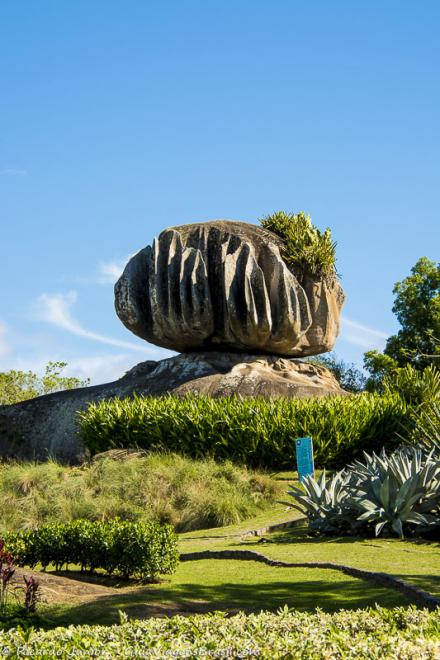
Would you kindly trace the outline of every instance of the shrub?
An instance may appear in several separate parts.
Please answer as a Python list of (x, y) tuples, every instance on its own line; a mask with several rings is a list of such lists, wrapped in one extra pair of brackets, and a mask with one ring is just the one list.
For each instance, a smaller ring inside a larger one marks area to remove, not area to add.
[(158, 575), (172, 573), (175, 569), (178, 561), (177, 538), (171, 526), (154, 523), (135, 523), (116, 519), (99, 523), (80, 519), (71, 523), (47, 525), (31, 531), (5, 534), (6, 548), (15, 556), (17, 563), (33, 567), (40, 563), (44, 569), (51, 564), (57, 569), (72, 564), (91, 571), (101, 569), (109, 574), (116, 573), (126, 578), (135, 577), (144, 580), (154, 579)]
[(284, 240), (285, 246), (283, 253), (283, 257), (286, 262), (301, 278), (306, 275), (319, 276), (327, 276), (335, 273), (336, 245), (332, 240), (331, 233), (328, 228), (323, 232), (313, 226), (310, 216), (302, 212), (295, 214), (280, 211), (261, 219), (261, 224), (264, 228), (274, 233)]
[(408, 363), (404, 368), (397, 368), (391, 373), (385, 376), (383, 380), (383, 388), (385, 392), (396, 392), (410, 404), (414, 405), (423, 404), (428, 404), (436, 401), (440, 401), (440, 370), (431, 364), (422, 371), (416, 369)]
[(235, 658), (250, 657), (271, 659), (282, 658), (311, 658), (318, 660), (333, 658), (388, 658), (414, 660), (438, 658), (440, 653), (440, 634), (437, 611), (430, 612), (425, 609), (405, 608), (386, 609), (377, 607), (365, 610), (341, 610), (331, 615), (320, 611), (312, 613), (284, 609), (277, 613), (262, 612), (248, 615), (241, 613), (231, 617), (222, 612), (184, 617), (159, 618), (140, 621), (124, 621), (121, 625), (105, 626), (70, 626), (49, 631), (33, 630), (31, 634), (25, 634), (19, 627), (0, 633), (0, 648), (9, 650), (11, 657), (24, 656), (35, 658), (64, 657), (98, 657), (104, 660), (129, 657)]
[(91, 404), (86, 411), (80, 413), (80, 432), (85, 445), (94, 453), (117, 447), (139, 447), (151, 450), (169, 449), (198, 459), (209, 455), (221, 460), (228, 459), (249, 465), (291, 470), (295, 464), (295, 437), (313, 436), (315, 463), (318, 467), (341, 467), (361, 454), (364, 449), (378, 450), (384, 445), (390, 447), (397, 446), (397, 433), (408, 416), (408, 406), (396, 393), (385, 396), (371, 394), (303, 400), (297, 399), (275, 399), (277, 400), (197, 397), (193, 396), (181, 398), (171, 396), (108, 400)]
[(304, 492), (294, 487), (289, 493), (298, 503), (295, 507), (305, 512), (308, 518), (310, 529), (324, 534), (335, 533), (343, 533), (370, 534), (373, 529), (377, 537), (383, 532), (394, 533), (402, 539), (405, 533), (416, 534), (440, 525), (440, 460), (431, 453), (427, 455), (418, 448), (401, 448), (388, 457), (384, 451), (380, 456), (365, 454), (365, 463), (357, 461), (346, 469), (334, 475), (328, 484), (324, 473), (318, 482), (312, 477), (306, 477), (303, 481)]

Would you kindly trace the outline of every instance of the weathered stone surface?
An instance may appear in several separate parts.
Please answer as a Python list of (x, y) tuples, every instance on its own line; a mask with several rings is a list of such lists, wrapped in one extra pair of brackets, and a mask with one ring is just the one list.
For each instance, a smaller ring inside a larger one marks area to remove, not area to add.
[(339, 330), (339, 315), (345, 297), (336, 277), (320, 278), (302, 277), (287, 266), (281, 255), (283, 243), (279, 237), (260, 227), (240, 222), (213, 221), (204, 223), (178, 226), (163, 231), (150, 247), (144, 248), (131, 259), (115, 287), (115, 305), (118, 316), (132, 332), (152, 343), (181, 352), (219, 349), (293, 356), (313, 355), (329, 351), (333, 346)]
[(85, 409), (90, 402), (115, 397), (133, 396), (134, 391), (140, 395), (159, 395), (169, 393), (180, 395), (191, 393), (205, 394), (217, 397), (230, 395), (272, 397), (294, 397), (298, 398), (339, 395), (344, 393), (330, 372), (325, 368), (296, 360), (261, 354), (246, 355), (215, 351), (180, 355), (157, 362), (149, 361), (138, 364), (123, 377), (112, 383), (51, 394), (10, 406), (0, 406), (0, 456), (42, 460), (51, 455), (62, 461), (73, 463), (78, 462), (84, 455), (84, 449), (77, 434), (76, 421), (77, 411)]

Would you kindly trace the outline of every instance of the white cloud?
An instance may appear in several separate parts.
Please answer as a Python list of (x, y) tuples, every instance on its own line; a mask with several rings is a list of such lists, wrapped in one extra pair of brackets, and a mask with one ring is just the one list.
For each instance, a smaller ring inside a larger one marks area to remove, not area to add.
[(98, 271), (97, 283), (102, 284), (114, 284), (118, 280), (122, 273), (127, 263), (134, 254), (130, 254), (124, 258), (116, 260), (110, 261), (101, 261), (98, 267), (99, 273)]
[(358, 346), (365, 348), (380, 348), (384, 346), (385, 342), (389, 335), (381, 330), (369, 327), (345, 317), (341, 317), (341, 321), (340, 338)]
[(50, 323), (67, 331), (75, 335), (105, 344), (143, 353), (145, 354), (156, 355), (159, 353), (158, 349), (140, 345), (130, 342), (112, 338), (86, 329), (71, 316), (70, 309), (77, 299), (77, 291), (71, 291), (65, 294), (51, 294), (43, 293), (37, 300), (34, 306), (34, 316), (38, 320)]
[(1, 321), (0, 322), (0, 357), (9, 354), (11, 350), (6, 338), (7, 331), (7, 327), (5, 323)]
[[(7, 371), (11, 369), (26, 371), (31, 371), (39, 375), (43, 375), (48, 362), (61, 361), (68, 363), (62, 372), (62, 376), (73, 376), (85, 380), (90, 377), (92, 385), (111, 382), (120, 378), (131, 368), (138, 363), (138, 359), (129, 353), (118, 353), (114, 354), (108, 353), (97, 355), (73, 357), (69, 357), (58, 349), (56, 352), (49, 353), (33, 352), (26, 354), (12, 354), (2, 361), (0, 371)], [(154, 357), (158, 360), (168, 356), (160, 355)]]
[(2, 169), (4, 170), (0, 170), (0, 175), (5, 176), (26, 176), (28, 172), (24, 169)]
[(92, 385), (111, 382), (120, 378), (137, 362), (133, 362), (133, 357), (128, 354), (123, 353), (121, 354), (106, 354), (94, 356), (74, 358), (69, 361), (68, 365), (63, 373), (69, 376), (73, 376), (83, 379), (90, 378)]

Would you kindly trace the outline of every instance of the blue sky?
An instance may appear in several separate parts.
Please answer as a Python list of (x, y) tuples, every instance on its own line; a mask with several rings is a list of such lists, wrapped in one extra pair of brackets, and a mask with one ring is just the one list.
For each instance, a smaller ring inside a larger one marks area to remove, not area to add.
[(440, 4), (436, 1), (260, 1), (228, 0), (216, 1), (78, 0), (74, 2), (2, 0), (0, 11), (0, 368), (40, 369), (49, 360), (68, 360), (71, 374), (90, 376), (95, 383), (118, 377), (140, 360), (161, 358), (169, 353), (135, 338), (122, 326), (113, 310), (112, 281), (124, 262), (168, 225), (219, 218), (255, 221), (277, 209), (308, 211), (319, 228), (330, 227), (338, 244), (338, 266), (347, 296), (340, 336), (334, 350), (340, 358), (361, 364), (364, 350), (383, 346), (384, 339), (399, 327), (391, 311), (393, 283), (405, 277), (420, 256), (438, 259), (440, 168)]

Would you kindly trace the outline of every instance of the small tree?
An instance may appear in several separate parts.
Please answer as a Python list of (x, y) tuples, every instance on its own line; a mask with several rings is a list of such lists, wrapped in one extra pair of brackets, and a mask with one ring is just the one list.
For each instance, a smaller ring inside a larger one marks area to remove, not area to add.
[(70, 377), (62, 376), (61, 373), (68, 363), (64, 362), (50, 362), (46, 365), (44, 375), (40, 377), (35, 373), (31, 371), (26, 372), (18, 370), (11, 370), (7, 372), (0, 372), (0, 405), (9, 405), (30, 399), (45, 394), (61, 390), (70, 390), (80, 387), (84, 387), (90, 384), (90, 378), (82, 380), (76, 377)]
[(364, 356), (364, 367), (371, 375), (367, 382), (367, 390), (381, 389), (384, 377), (395, 375), (398, 370), (409, 364), (418, 371), (422, 371), (430, 365), (439, 366), (440, 350), (440, 265), (422, 256), (411, 270), (411, 274), (402, 281), (395, 284), (393, 291), (395, 298), (392, 310), (396, 315), (401, 327), (398, 333), (388, 338), (384, 352), (372, 351), (366, 352)]

